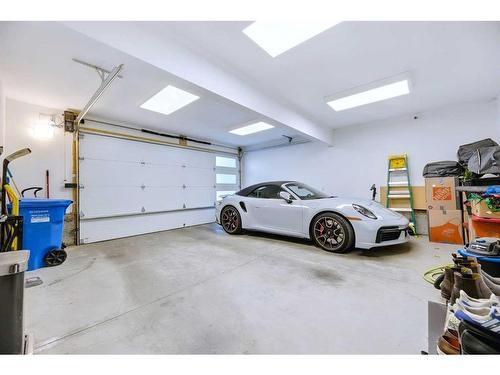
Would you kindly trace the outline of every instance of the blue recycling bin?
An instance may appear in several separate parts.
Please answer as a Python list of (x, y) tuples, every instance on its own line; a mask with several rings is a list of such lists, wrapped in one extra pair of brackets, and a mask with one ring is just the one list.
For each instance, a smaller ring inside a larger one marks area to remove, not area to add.
[(44, 257), (50, 251), (56, 249), (61, 249), (63, 232), (64, 216), (67, 208), (72, 202), (71, 200), (38, 198), (30, 199), (21, 198), (19, 204), (19, 213), (23, 218), (23, 249), (31, 250), (28, 263), (28, 271), (35, 270), (45, 266)]

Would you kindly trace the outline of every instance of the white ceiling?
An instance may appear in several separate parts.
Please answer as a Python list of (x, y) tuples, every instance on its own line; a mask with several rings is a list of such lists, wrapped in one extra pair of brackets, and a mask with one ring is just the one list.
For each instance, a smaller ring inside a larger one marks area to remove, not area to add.
[[(344, 22), (273, 59), (241, 31), (251, 22), (102, 22), (66, 23), (0, 22), (0, 76), (10, 97), (52, 107), (81, 109), (101, 82), (94, 71), (70, 61), (74, 57), (109, 68), (124, 63), (123, 79), (116, 80), (91, 112), (92, 116), (239, 146), (254, 145), (280, 139), (282, 134), (328, 140), (331, 129), (420, 112), (454, 103), (467, 102), (497, 96), (500, 92), (500, 22)], [(408, 72), (412, 78), (413, 90), (409, 95), (340, 112), (332, 111), (323, 98), (339, 92), (396, 75)], [(167, 85), (171, 84), (201, 96), (200, 100), (167, 117), (138, 108), (142, 102)], [(240, 124), (263, 118), (278, 128), (246, 137), (229, 134), (228, 130)]]
[[(343, 22), (275, 58), (268, 55), (241, 31), (251, 22), (162, 22), (143, 25), (154, 30), (159, 35), (176, 35), (179, 41), (225, 68), (231, 70), (264, 92), (282, 100), (317, 123), (333, 128), (383, 119), (440, 107), (453, 103), (465, 102), (497, 96), (500, 92), (500, 22)], [(410, 95), (339, 112), (334, 111), (326, 105), (324, 98), (330, 95), (409, 71), (413, 82), (413, 89)]]
[[(88, 117), (126, 123), (164, 132), (170, 132), (231, 145), (242, 146), (250, 145), (277, 139), (283, 140), (282, 134), (295, 136), (297, 132), (266, 118), (277, 128), (245, 137), (227, 133), (230, 129), (257, 119), (264, 119), (260, 115), (192, 84), (184, 81), (162, 70), (54, 22), (0, 22), (0, 77), (8, 97), (19, 100), (52, 108), (65, 109), (69, 108), (80, 109), (84, 106), (101, 83), (100, 78), (94, 70), (73, 62), (71, 58), (77, 58), (111, 70), (116, 65), (123, 64), (122, 79), (116, 79), (91, 111)], [(167, 116), (139, 108), (141, 104), (168, 84), (172, 84), (200, 96), (199, 100)]]

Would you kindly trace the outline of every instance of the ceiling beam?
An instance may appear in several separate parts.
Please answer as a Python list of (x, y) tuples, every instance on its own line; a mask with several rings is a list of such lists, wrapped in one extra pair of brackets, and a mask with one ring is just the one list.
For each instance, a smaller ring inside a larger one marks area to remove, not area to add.
[(144, 23), (138, 22), (63, 22), (70, 28), (146, 62), (231, 101), (249, 109), (307, 136), (330, 145), (333, 143), (333, 131), (319, 125), (248, 84), (235, 75), (215, 65), (206, 59), (181, 45), (167, 35), (156, 33), (144, 27)]

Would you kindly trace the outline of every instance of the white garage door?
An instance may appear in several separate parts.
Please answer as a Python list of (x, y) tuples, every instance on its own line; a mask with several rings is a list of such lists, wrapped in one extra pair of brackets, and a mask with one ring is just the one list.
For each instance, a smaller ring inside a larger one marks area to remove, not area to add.
[(212, 222), (214, 221), (214, 205), (221, 192), (234, 192), (239, 186), (238, 161), (236, 157), (229, 157), (208, 152), (172, 147), (85, 133), (80, 142), (80, 243), (87, 243)]

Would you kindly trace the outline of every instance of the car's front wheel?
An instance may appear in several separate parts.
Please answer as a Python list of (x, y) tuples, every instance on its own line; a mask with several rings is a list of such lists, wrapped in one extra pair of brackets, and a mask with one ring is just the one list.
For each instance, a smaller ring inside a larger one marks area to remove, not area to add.
[(221, 223), (224, 230), (229, 234), (238, 234), (242, 232), (241, 216), (236, 208), (232, 206), (225, 206), (221, 212)]
[(319, 215), (312, 220), (311, 227), (311, 236), (316, 245), (329, 252), (342, 253), (350, 251), (354, 244), (354, 232), (349, 222), (341, 216), (332, 212), (328, 212)]

